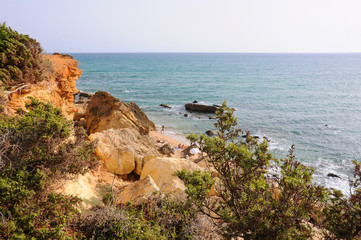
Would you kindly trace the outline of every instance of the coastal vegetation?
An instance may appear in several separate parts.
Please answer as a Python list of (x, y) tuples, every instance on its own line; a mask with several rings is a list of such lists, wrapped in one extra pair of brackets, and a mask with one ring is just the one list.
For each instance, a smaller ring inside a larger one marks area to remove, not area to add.
[(43, 61), (41, 57), (42, 49), (40, 43), (27, 35), (21, 34), (7, 26), (5, 23), (0, 23), (0, 85), (4, 88), (8, 88), (12, 86), (27, 82), (31, 82), (32, 83), (40, 81), (44, 70)]
[[(225, 103), (217, 109), (215, 126), (218, 130), (214, 137), (191, 134), (188, 138), (205, 153), (206, 169), (192, 171), (183, 170), (173, 173), (185, 182), (186, 198), (153, 192), (151, 197), (140, 203), (129, 202), (125, 204), (116, 204), (113, 188), (103, 198), (103, 203), (82, 213), (79, 210), (80, 198), (55, 192), (56, 183), (70, 174), (77, 175), (86, 173), (98, 166), (99, 160), (95, 155), (96, 142), (89, 141), (90, 128), (86, 129), (63, 117), (61, 110), (48, 103), (42, 102), (34, 98), (30, 98), (24, 109), (19, 109), (15, 115), (0, 114), (0, 239), (205, 239), (205, 231), (201, 227), (210, 222), (219, 238), (230, 239), (310, 239), (316, 232), (319, 238), (328, 239), (358, 239), (361, 233), (361, 162), (354, 161), (354, 177), (350, 182), (350, 193), (345, 197), (340, 191), (315, 185), (312, 180), (314, 169), (305, 166), (296, 160), (294, 145), (290, 148), (289, 155), (284, 159), (277, 159), (269, 153), (267, 141), (260, 141), (238, 128), (237, 120), (233, 115), (234, 109), (228, 107)], [(3, 23), (0, 27), (0, 78), (2, 87), (6, 89), (22, 83), (34, 83), (45, 77), (44, 62), (40, 59), (41, 49), (40, 44), (28, 36), (20, 34), (8, 27)], [(148, 121), (144, 113), (133, 103), (127, 105), (118, 100), (103, 92), (98, 92), (95, 96), (104, 100), (104, 104), (97, 100), (95, 106), (89, 105), (88, 115), (98, 120), (109, 116), (110, 110), (132, 108), (143, 122)], [(126, 126), (146, 135), (155, 125), (149, 121), (152, 126), (146, 129), (140, 128), (141, 124), (132, 122)], [(240, 137), (246, 135), (245, 139)]]
[[(360, 162), (354, 161), (355, 167), (354, 181), (350, 181), (351, 190), (350, 197), (345, 197), (339, 190), (327, 189), (321, 186), (316, 186), (312, 181), (313, 169), (303, 165), (295, 159), (294, 146), (290, 149), (288, 158), (279, 160), (273, 157), (268, 151), (267, 141), (257, 142), (249, 133), (237, 128), (237, 119), (233, 116), (234, 109), (228, 108), (225, 101), (216, 114), (217, 121), (214, 125), (218, 128), (217, 136), (211, 137), (192, 134), (188, 136), (189, 140), (198, 144), (201, 150), (207, 153), (209, 166), (218, 172), (218, 185), (209, 173), (191, 172), (184, 170), (177, 173), (187, 186), (188, 201), (197, 207), (198, 211), (214, 219), (225, 238), (230, 239), (240, 237), (247, 239), (309, 239), (313, 236), (315, 228), (318, 228), (325, 239), (353, 239), (360, 236), (361, 218), (361, 179)], [(217, 199), (213, 198), (208, 194), (214, 185), (219, 195)], [(246, 141), (239, 137), (246, 132)]]
[[(72, 129), (71, 123), (63, 118), (60, 110), (42, 102), (32, 99), (31, 103), (26, 106), (27, 110), (14, 117), (1, 115), (0, 122), (0, 211), (1, 218), (0, 231), (0, 238), (7, 239), (67, 239), (67, 226), (78, 216), (79, 212), (75, 207), (80, 199), (70, 196), (66, 196), (53, 192), (50, 187), (52, 183), (64, 173), (81, 173), (88, 170), (96, 163), (92, 155), (94, 147), (81, 129)], [(67, 140), (73, 130), (78, 144)]]

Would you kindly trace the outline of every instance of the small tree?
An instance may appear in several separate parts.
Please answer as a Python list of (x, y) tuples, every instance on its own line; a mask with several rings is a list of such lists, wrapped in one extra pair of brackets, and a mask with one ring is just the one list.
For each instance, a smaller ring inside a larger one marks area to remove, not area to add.
[[(233, 115), (234, 109), (228, 108), (225, 101), (216, 113), (217, 121), (215, 125), (218, 129), (216, 137), (210, 138), (203, 135), (199, 136), (193, 134), (189, 136), (190, 140), (197, 143), (201, 150), (208, 154), (208, 165), (219, 173), (219, 184), (215, 186), (219, 197), (211, 197), (207, 194), (213, 181), (210, 177), (199, 172), (192, 173), (185, 171), (179, 172), (178, 176), (184, 181), (187, 187), (188, 200), (197, 206), (198, 210), (211, 217), (220, 228), (226, 238), (241, 237), (245, 239), (307, 239), (312, 235), (311, 228), (308, 222), (316, 204), (323, 201), (326, 193), (323, 188), (312, 185), (312, 177), (314, 170), (299, 163), (295, 159), (293, 145), (288, 158), (278, 161), (268, 151), (268, 145), (266, 141), (258, 143), (247, 131), (245, 141), (239, 136), (245, 132), (237, 128), (237, 120)], [(270, 169), (276, 170), (271, 175)]]

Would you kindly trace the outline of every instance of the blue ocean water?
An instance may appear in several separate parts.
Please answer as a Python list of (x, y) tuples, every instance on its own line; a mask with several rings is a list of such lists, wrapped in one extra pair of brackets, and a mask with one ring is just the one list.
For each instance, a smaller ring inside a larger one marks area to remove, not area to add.
[[(297, 159), (305, 164), (316, 168), (315, 181), (326, 186), (348, 191), (348, 177), (352, 175), (352, 159), (361, 160), (361, 54), (269, 54), (181, 53), (115, 53), (113, 54), (72, 54), (79, 62), (83, 73), (77, 84), (79, 90), (87, 92), (106, 91), (126, 102), (135, 101), (158, 126), (165, 125), (167, 130), (174, 133), (186, 135), (192, 132), (201, 133), (213, 128), (214, 120), (209, 119), (209, 114), (199, 114), (191, 113), (185, 118), (184, 104), (195, 100), (208, 104), (221, 104), (225, 99), (229, 106), (234, 108), (241, 128), (261, 137), (266, 136), (270, 141), (270, 150), (278, 157), (285, 157), (291, 145), (295, 143)], [(329, 172), (339, 175), (342, 179), (326, 177)], [(172, 109), (160, 108), (161, 102), (170, 105)]]

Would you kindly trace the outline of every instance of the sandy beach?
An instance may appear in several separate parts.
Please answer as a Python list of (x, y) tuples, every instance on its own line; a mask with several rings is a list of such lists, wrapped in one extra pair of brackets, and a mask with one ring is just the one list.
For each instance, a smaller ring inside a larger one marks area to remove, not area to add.
[[(152, 131), (148, 133), (157, 143), (157, 145), (162, 146), (160, 145), (168, 144), (175, 150), (171, 157), (178, 158), (182, 158), (186, 157), (186, 154), (184, 154), (183, 150), (190, 146), (190, 143), (184, 136), (172, 134), (168, 132), (165, 131), (165, 133), (160, 133), (160, 131)], [(198, 154), (189, 154), (188, 157), (189, 159), (194, 160), (198, 159), (202, 157), (202, 153)], [(183, 145), (183, 149), (179, 149), (178, 147), (179, 145)]]

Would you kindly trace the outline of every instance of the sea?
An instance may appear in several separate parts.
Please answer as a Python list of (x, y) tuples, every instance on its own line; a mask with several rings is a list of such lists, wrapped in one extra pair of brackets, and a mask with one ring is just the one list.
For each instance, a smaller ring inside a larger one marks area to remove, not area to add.
[[(125, 102), (135, 101), (159, 129), (164, 124), (167, 133), (176, 136), (185, 136), (193, 132), (199, 134), (209, 130), (215, 130), (213, 114), (190, 113), (186, 112), (184, 105), (195, 100), (204, 104), (222, 104), (225, 100), (228, 106), (235, 109), (235, 115), (242, 130), (250, 131), (252, 135), (269, 139), (269, 150), (278, 158), (286, 158), (292, 144), (294, 144), (297, 160), (308, 166), (315, 168), (314, 182), (324, 186), (339, 189), (345, 193), (349, 193), (348, 179), (353, 176), (353, 168), (352, 159), (361, 161), (361, 54), (263, 54), (229, 53), (81, 53), (71, 53), (79, 62), (79, 68), (84, 71), (77, 83), (78, 90), (93, 93), (99, 90), (106, 91)], [(167, 104), (173, 108), (163, 108), (159, 104)], [(340, 177), (329, 177), (329, 173), (335, 174)]]

